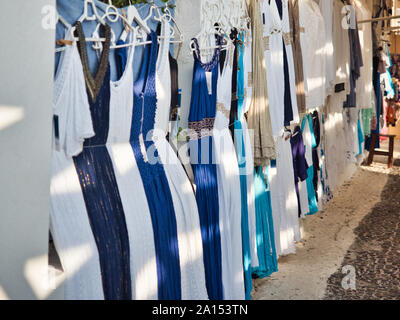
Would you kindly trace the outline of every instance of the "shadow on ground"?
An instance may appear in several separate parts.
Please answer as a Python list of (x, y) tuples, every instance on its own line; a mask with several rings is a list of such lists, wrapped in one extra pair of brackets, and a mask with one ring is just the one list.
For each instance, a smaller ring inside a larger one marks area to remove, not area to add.
[[(373, 208), (354, 231), (356, 235), (356, 239), (347, 252), (341, 266), (335, 273), (331, 275), (328, 281), (324, 299), (329, 300), (376, 300), (380, 299), (391, 300), (400, 299), (400, 175), (393, 174), (389, 174), (389, 179), (381, 195), (382, 201)], [(344, 279), (344, 284), (351, 284), (351, 274), (346, 273), (342, 273), (343, 267), (350, 266), (347, 270), (355, 270), (355, 290), (343, 288), (342, 282)], [(400, 161), (396, 160), (395, 165), (400, 166)], [(371, 188), (375, 187), (371, 184)]]

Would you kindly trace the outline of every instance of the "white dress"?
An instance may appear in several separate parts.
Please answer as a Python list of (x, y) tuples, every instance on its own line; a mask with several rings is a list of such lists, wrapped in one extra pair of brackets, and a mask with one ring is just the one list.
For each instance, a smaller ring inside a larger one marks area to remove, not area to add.
[(325, 104), (326, 92), (326, 77), (327, 73), (326, 66), (326, 46), (325, 23), (318, 5), (312, 0), (299, 1), (299, 16), (300, 28), (305, 31), (300, 33), (301, 46), (302, 50), (304, 76), (305, 82), (306, 108), (311, 109), (323, 106)]
[(270, 105), (270, 110), (272, 130), (274, 136), (280, 136), (283, 132), (285, 117), (285, 83), (284, 60), (284, 45), (285, 45), (287, 64), (288, 68), (289, 84), (290, 96), (293, 115), (293, 122), (299, 122), (299, 118), (297, 102), (296, 89), (295, 74), (292, 45), (290, 39), (290, 28), (288, 6), (288, 0), (282, 0), (282, 20), (281, 18), (275, 0), (273, 0), (269, 3), (265, 0), (261, 9), (263, 16), (263, 29), (265, 56), (267, 75), (268, 96)]
[(326, 83), (327, 95), (331, 95), (334, 91), (335, 73), (334, 53), (333, 38), (333, 1), (320, 0), (319, 5), (325, 24), (325, 30), (326, 40), (325, 44), (326, 70)]
[(264, 0), (261, 10), (264, 24), (263, 28), (264, 52), (266, 64), (267, 76), (268, 96), (270, 107), (270, 112), (273, 137), (281, 136), (283, 134), (284, 126), (284, 90), (285, 86), (283, 57), (282, 26), (282, 22), (280, 18), (279, 13), (276, 9), (275, 1), (272, 0), (270, 5), (267, 0)]
[(293, 50), (290, 33), (291, 32), (290, 28), (289, 15), (288, 0), (282, 0), (282, 8), (283, 12), (282, 23), (282, 30), (283, 36), (286, 52), (289, 75), (290, 92), (293, 116), (293, 123), (299, 123), (300, 121), (298, 110), (296, 90), (296, 86), (295, 71), (294, 63)]
[(235, 148), (229, 128), (229, 119), (232, 93), (231, 89), (232, 85), (233, 57), (234, 48), (232, 44), (228, 47), (226, 57), (222, 73), (219, 74), (217, 88), (217, 111), (214, 126), (213, 135), (217, 168), (218, 189), (220, 222), (222, 265), (222, 276), (224, 300), (241, 300), (245, 299), (244, 290), (243, 263), (241, 231), (241, 193), (238, 161)]
[(61, 264), (66, 278), (64, 282), (64, 298), (68, 300), (92, 300), (103, 300), (104, 298), (98, 250), (90, 224), (79, 180), (72, 157), (82, 153), (84, 140), (94, 136), (92, 122), (81, 61), (77, 47), (74, 43), (72, 46), (67, 46), (62, 54), (54, 82), (54, 89), (53, 112), (54, 116), (53, 137), (53, 145), (51, 167), (51, 184), (50, 188), (51, 198), (50, 227), (56, 249), (60, 258)]
[[(114, 82), (110, 81), (110, 114), (108, 140), (106, 145), (112, 162), (121, 200), (123, 206), (129, 238), (132, 291), (132, 300), (153, 300), (158, 299), (158, 284), (156, 258), (153, 229), (150, 210), (147, 201), (146, 194), (130, 141), (133, 106), (133, 70), (132, 66), (135, 47), (130, 47), (125, 69), (120, 79)], [(136, 41), (131, 37), (130, 41)]]
[[(373, 71), (373, 66), (372, 31), (371, 27), (367, 24), (358, 24), (359, 31), (359, 35), (363, 59), (363, 66), (361, 67), (360, 74), (361, 74), (356, 84), (357, 96), (357, 107), (364, 109), (370, 109), (372, 105), (371, 99), (373, 87), (373, 81), (372, 77)], [(358, 21), (363, 20), (371, 19), (372, 17), (371, 13), (360, 1), (356, 1), (356, 14)]]
[(161, 35), (165, 37), (160, 44), (156, 68), (156, 82), (157, 104), (155, 127), (153, 138), (170, 187), (176, 217), (178, 236), (179, 256), (180, 260), (181, 272), (182, 300), (201, 300), (208, 299), (206, 287), (204, 263), (203, 260), (203, 247), (200, 227), (200, 223), (196, 200), (193, 189), (180, 161), (166, 138), (168, 131), (169, 116), (171, 100), (170, 68), (168, 55), (169, 51), (169, 42), (170, 26), (169, 22), (162, 22)]
[(292, 254), (296, 253), (295, 242), (301, 240), (300, 230), (298, 216), (298, 206), (293, 167), (293, 160), (290, 140), (283, 137), (277, 137), (275, 140), (277, 154), (276, 167), (271, 167), (270, 182), (271, 204), (274, 223), (275, 239), (275, 243), (278, 256)]

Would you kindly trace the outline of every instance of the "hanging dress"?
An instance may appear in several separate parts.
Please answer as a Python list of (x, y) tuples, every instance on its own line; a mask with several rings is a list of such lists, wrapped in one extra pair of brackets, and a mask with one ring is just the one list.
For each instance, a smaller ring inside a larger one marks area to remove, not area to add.
[(79, 177), (89, 219), (99, 252), (105, 300), (132, 299), (132, 292), (130, 268), (130, 250), (128, 232), (122, 203), (111, 158), (106, 146), (109, 130), (110, 108), (110, 69), (108, 60), (110, 44), (111, 30), (109, 26), (102, 27), (106, 39), (97, 72), (94, 79), (89, 68), (88, 58), (86, 48), (86, 42), (81, 23), (75, 23), (77, 34), (79, 38), (79, 46), (88, 95), (89, 102), (95, 136), (85, 140), (83, 151), (74, 158), (75, 167)]
[(255, 194), (256, 204), (257, 248), (259, 266), (252, 269), (253, 278), (264, 278), (269, 276), (273, 273), (278, 271), (278, 266), (276, 249), (275, 244), (274, 224), (272, 215), (271, 200), (269, 186), (269, 182), (267, 181), (269, 174), (269, 166), (265, 166), (265, 175), (262, 167), (260, 166), (255, 168)]
[(306, 214), (310, 215), (314, 214), (318, 212), (318, 208), (314, 186), (313, 182), (314, 176), (314, 169), (313, 162), (312, 149), (317, 146), (313, 128), (311, 115), (307, 114), (303, 119), (301, 124), (301, 128), (304, 140), (306, 153), (306, 160), (308, 165), (306, 182), (307, 184), (307, 190), (309, 205), (309, 210)]
[[(248, 79), (252, 80), (249, 86), (252, 86), (251, 99), (250, 104), (246, 109), (249, 129), (253, 130), (254, 140), (253, 144), (254, 164), (263, 166), (269, 163), (269, 160), (275, 157), (275, 149), (271, 123), (270, 108), (268, 96), (266, 68), (266, 64), (264, 55), (263, 32), (262, 27), (261, 6), (262, 0), (250, 0), (248, 7), (249, 15), (251, 19), (251, 40), (246, 42), (251, 42), (252, 46), (251, 50), (252, 54), (251, 59), (251, 75), (248, 75)], [(250, 50), (245, 48), (245, 52)]]
[(178, 300), (182, 299), (180, 262), (177, 221), (174, 210), (173, 200), (167, 177), (163, 167), (158, 158), (158, 152), (153, 141), (153, 133), (157, 100), (156, 95), (156, 83), (157, 35), (152, 31), (148, 38), (152, 43), (145, 48), (144, 58), (138, 78), (134, 84), (134, 101), (130, 141), (141, 175), (150, 211), (153, 229), (155, 247), (158, 285), (158, 300)]
[[(75, 42), (70, 46), (66, 46), (61, 56), (54, 82), (53, 115), (53, 144), (51, 162), (51, 177), (50, 192), (51, 196), (50, 231), (65, 275), (64, 288), (64, 299), (69, 300), (103, 300), (104, 296), (100, 264), (100, 257), (87, 212), (78, 176), (74, 166), (73, 157), (82, 152), (84, 140), (95, 136), (92, 122), (81, 61)], [(66, 36), (66, 40), (71, 39)]]
[[(119, 80), (110, 82), (110, 121), (107, 145), (107, 149), (112, 160), (115, 174), (125, 214), (130, 243), (130, 254), (132, 288), (132, 298), (140, 300), (154, 300), (158, 298), (157, 276), (156, 255), (151, 215), (139, 169), (130, 142), (130, 135), (132, 123), (133, 101), (133, 62), (135, 46), (118, 49), (116, 53), (121, 59), (121, 67)], [(130, 42), (136, 43), (135, 37), (131, 37)]]
[(229, 129), (229, 119), (231, 103), (231, 81), (233, 69), (233, 58), (234, 48), (231, 43), (227, 49), (222, 71), (219, 73), (217, 89), (217, 110), (213, 133), (215, 148), (215, 152), (217, 167), (218, 191), (220, 219), (221, 247), (222, 261), (222, 271), (224, 294), (224, 299), (229, 300), (243, 300), (244, 296), (243, 267), (241, 233), (241, 195), (239, 169), (236, 152)]
[(278, 10), (282, 23), (282, 33), (283, 41), (284, 61), (285, 85), (285, 125), (289, 125), (292, 121), (298, 124), (300, 120), (298, 111), (298, 107), (296, 91), (296, 76), (294, 60), (293, 44), (291, 38), (291, 33), (289, 11), (289, 5), (288, 0), (275, 0), (275, 4)]
[(212, 136), (216, 113), (217, 95), (218, 65), (222, 39), (218, 38), (217, 48), (210, 62), (204, 64), (201, 60), (200, 50), (197, 39), (193, 39), (196, 47), (194, 54), (194, 64), (191, 101), (189, 116), (189, 125), (190, 135), (189, 147), (191, 163), (194, 175), (196, 188), (196, 198), (199, 212), (203, 246), (206, 281), (208, 295), (211, 300), (223, 300), (222, 268), (221, 261), (221, 243), (219, 223), (219, 203), (218, 194), (217, 171), (215, 162), (213, 141)]
[(290, 139), (286, 136), (276, 138), (277, 157), (276, 161), (271, 162), (270, 174), (271, 204), (273, 216), (276, 248), (278, 256), (283, 255), (292, 254), (296, 253), (295, 242), (301, 240), (301, 237), (298, 218), (298, 205), (296, 193), (293, 165), (293, 159)]
[(296, 127), (291, 138), (291, 143), (292, 151), (295, 182), (297, 197), (298, 201), (299, 217), (303, 216), (309, 212), (309, 206), (306, 185), (307, 173), (308, 165), (305, 156), (305, 147), (301, 130), (300, 126), (296, 126)]
[(274, 136), (282, 135), (284, 126), (288, 126), (293, 121), (299, 121), (296, 92), (295, 79), (295, 74), (292, 47), (290, 37), (290, 27), (287, 0), (271, 0), (270, 3), (264, 0), (263, 11), (263, 28), (265, 56), (267, 71), (268, 96), (269, 96), (272, 127)]
[(231, 89), (236, 95), (237, 99), (236, 103), (237, 107), (237, 111), (233, 114), (234, 118), (234, 137), (239, 166), (240, 178), (242, 209), (242, 243), (244, 271), (245, 289), (246, 299), (251, 299), (252, 283), (251, 272), (252, 264), (254, 267), (258, 266), (258, 259), (256, 255), (255, 230), (255, 205), (253, 167), (252, 153), (247, 124), (243, 111), (244, 91), (243, 62), (243, 35), (242, 33), (236, 42), (237, 64), (234, 70), (232, 83), (237, 85)]
[(169, 63), (170, 33), (170, 21), (164, 20), (161, 24), (161, 38), (156, 65), (156, 85), (157, 99), (155, 120), (153, 137), (154, 145), (158, 153), (159, 159), (164, 169), (168, 182), (171, 193), (177, 225), (181, 276), (182, 299), (187, 300), (203, 300), (208, 298), (206, 288), (202, 241), (198, 209), (195, 196), (190, 182), (179, 159), (167, 139), (169, 123), (171, 102), (171, 72)]

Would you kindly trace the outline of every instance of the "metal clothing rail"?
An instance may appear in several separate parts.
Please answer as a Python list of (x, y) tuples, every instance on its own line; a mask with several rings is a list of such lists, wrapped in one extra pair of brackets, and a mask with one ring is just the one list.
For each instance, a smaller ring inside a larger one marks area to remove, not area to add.
[(367, 23), (375, 22), (379, 21), (383, 21), (396, 19), (400, 19), (400, 15), (396, 15), (398, 16), (391, 16), (376, 18), (366, 20), (358, 21), (358, 24)]

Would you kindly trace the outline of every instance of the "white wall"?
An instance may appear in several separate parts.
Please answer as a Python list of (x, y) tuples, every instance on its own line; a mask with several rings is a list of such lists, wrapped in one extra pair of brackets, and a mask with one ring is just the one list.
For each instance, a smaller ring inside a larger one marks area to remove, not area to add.
[(47, 275), (47, 267), (49, 204), (50, 158), (51, 150), (52, 92), (54, 48), (54, 30), (42, 28), (42, 8), (47, 5), (55, 5), (55, 0), (37, 0), (33, 1), (21, 0), (2, 0), (0, 4), (0, 38), (1, 42), (0, 57), (0, 299), (46, 299), (50, 291)]

